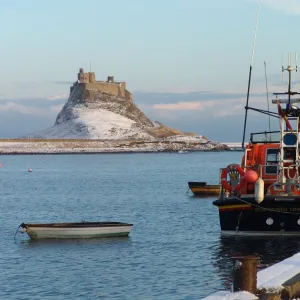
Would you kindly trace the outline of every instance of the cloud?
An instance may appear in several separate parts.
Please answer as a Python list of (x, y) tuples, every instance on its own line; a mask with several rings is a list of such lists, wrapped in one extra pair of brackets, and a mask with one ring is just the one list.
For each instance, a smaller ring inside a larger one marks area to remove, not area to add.
[[(164, 115), (166, 118), (168, 112), (174, 117), (174, 113), (181, 116), (197, 112), (198, 116), (205, 118), (214, 117), (225, 117), (229, 116), (240, 115), (244, 110), (245, 103), (246, 97), (235, 98), (231, 99), (225, 99), (221, 97), (213, 100), (205, 101), (182, 102), (172, 103), (163, 103), (145, 106), (145, 105), (142, 106), (145, 110), (149, 112), (151, 111), (151, 115), (161, 115), (159, 111), (165, 111)], [(249, 102), (249, 106), (262, 109), (267, 109), (267, 103), (266, 98), (259, 94), (257, 95), (252, 95)]]
[(70, 86), (74, 83), (70, 81), (66, 81), (60, 80), (62, 81), (52, 81), (53, 84), (67, 85)]
[(43, 98), (2, 98), (0, 102), (0, 137), (10, 138), (13, 137), (22, 137), (42, 129), (47, 128), (53, 125), (58, 114), (61, 110), (66, 101), (66, 100), (58, 99), (62, 97), (51, 97), (49, 102), (46, 96)]
[(38, 108), (33, 107), (29, 107), (11, 102), (10, 102), (0, 105), (0, 111), (11, 111), (18, 112), (24, 114), (31, 115), (38, 115), (43, 113), (43, 110)]
[[(241, 133), (240, 128), (243, 123), (244, 113), (244, 108), (246, 100), (246, 91), (242, 92), (229, 89), (225, 91), (197, 91), (186, 93), (140, 93), (133, 95), (134, 101), (138, 107), (153, 121), (157, 120), (172, 127), (180, 130), (194, 132), (208, 136), (211, 140), (225, 140), (232, 141), (235, 137), (240, 138)], [(62, 108), (66, 101), (66, 94), (39, 98), (1, 99), (0, 104), (0, 137), (15, 137), (29, 134), (53, 125), (58, 113)], [(258, 88), (251, 90), (249, 106), (258, 108), (267, 109), (266, 95), (262, 84), (262, 88)], [(249, 128), (253, 127), (255, 132), (267, 129), (267, 118), (256, 112), (250, 111)], [(272, 98), (271, 92), (274, 87), (270, 86), (270, 99)], [(276, 105), (270, 105), (271, 108), (276, 109)], [(278, 129), (278, 125), (274, 130)]]
[[(300, 0), (261, 0), (261, 3), (274, 9), (285, 13), (288, 14), (292, 14), (296, 15), (300, 14)], [(249, 1), (256, 2), (257, 2), (257, 0), (251, 0)]]
[(166, 104), (157, 104), (153, 105), (154, 110), (155, 109), (162, 110), (203, 110), (205, 105), (204, 103), (198, 102), (178, 102), (180, 103)]
[(27, 106), (20, 104), (19, 104), (12, 102), (8, 102), (0, 105), (0, 111), (5, 111), (16, 112), (24, 115), (39, 116), (50, 116), (54, 114), (52, 113), (57, 113), (60, 111), (59, 106), (61, 110), (62, 106), (55, 105), (57, 106), (51, 106), (48, 108), (42, 108), (31, 106)]
[[(242, 92), (228, 89), (224, 91), (199, 91), (180, 94), (175, 93), (142, 93), (134, 94), (134, 101), (143, 112), (153, 120), (158, 120), (163, 122), (165, 120), (174, 120), (180, 121), (187, 118), (191, 119), (195, 116), (206, 120), (216, 118), (220, 121), (220, 118), (226, 118), (230, 116), (236, 118), (245, 112), (244, 108), (246, 103), (246, 91)], [(272, 92), (286, 92), (287, 86), (283, 84), (269, 84), (268, 90), (269, 92), (267, 99), (266, 89), (264, 79), (250, 90), (249, 106), (255, 108), (264, 110), (277, 111), (277, 107), (270, 102), (275, 98)], [(293, 91), (299, 90), (300, 86), (297, 81), (294, 81), (292, 87)], [(259, 115), (259, 113), (251, 111), (254, 115)], [(279, 98), (284, 98), (284, 95)], [(269, 105), (267, 101), (269, 99)]]
[(63, 104), (59, 105), (54, 105), (50, 107), (50, 111), (53, 113), (56, 113), (57, 114), (62, 110)]
[(193, 91), (195, 92), (179, 93), (175, 93), (171, 92), (165, 93), (157, 93), (141, 92), (133, 93), (133, 98), (136, 103), (143, 104), (158, 104), (165, 103), (163, 104), (172, 103), (184, 102), (205, 101), (209, 101), (220, 98), (225, 99), (241, 98), (247, 94), (244, 92), (220, 91)]
[(24, 97), (1, 97), (0, 95), (0, 103), (6, 102), (10, 101), (11, 102), (27, 104), (32, 104), (40, 106), (40, 105), (44, 106), (46, 105), (47, 106), (51, 104), (53, 104), (53, 102), (64, 103), (66, 102), (67, 98), (63, 96), (69, 96), (66, 94), (61, 94), (63, 95), (40, 97), (34, 97), (30, 98)]
[(68, 93), (63, 93), (63, 94), (51, 96), (46, 97), (47, 100), (59, 100), (68, 99), (69, 95)]

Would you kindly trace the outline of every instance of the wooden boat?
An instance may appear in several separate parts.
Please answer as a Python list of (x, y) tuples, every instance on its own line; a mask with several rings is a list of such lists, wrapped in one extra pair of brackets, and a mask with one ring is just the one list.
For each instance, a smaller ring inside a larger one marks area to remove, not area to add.
[(218, 195), (220, 192), (220, 185), (207, 185), (207, 183), (205, 182), (188, 182), (189, 187), (195, 196), (203, 196)]
[[(271, 102), (277, 106), (277, 111), (267, 111), (249, 107), (247, 99), (246, 110), (250, 109), (278, 118), (280, 126), (280, 131), (267, 131), (250, 134), (250, 142), (246, 148), (240, 165), (236, 164), (231, 164), (220, 170), (221, 192), (218, 199), (212, 203), (218, 207), (221, 231), (225, 234), (258, 235), (272, 234), (277, 235), (300, 235), (300, 136), (300, 109), (294, 105), (300, 102), (300, 98), (293, 98), (300, 93), (291, 91), (291, 72), (296, 69), (291, 68), (289, 56), (289, 64), (286, 69), (289, 73), (289, 80), (288, 91), (284, 93), (275, 93), (276, 98)], [(245, 117), (244, 134), (246, 126), (247, 114)], [(284, 94), (287, 99), (277, 97)], [(286, 108), (282, 108), (280, 104), (286, 104)]]
[(21, 232), (26, 232), (31, 239), (49, 239), (88, 238), (117, 237), (124, 236), (128, 236), (132, 228), (133, 224), (124, 223), (118, 222), (80, 222), (78, 223), (59, 223), (37, 224), (29, 224), (23, 223), (19, 226), (22, 227)]

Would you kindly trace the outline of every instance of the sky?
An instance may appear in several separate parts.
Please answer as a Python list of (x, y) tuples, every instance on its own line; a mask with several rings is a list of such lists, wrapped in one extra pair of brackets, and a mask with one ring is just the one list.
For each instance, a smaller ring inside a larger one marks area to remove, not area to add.
[[(154, 121), (158, 121), (175, 128), (207, 136), (210, 140), (234, 142), (241, 141), (250, 62), (252, 65), (252, 74), (249, 105), (266, 109), (273, 92), (286, 90), (287, 73), (282, 81), (281, 67), (283, 54), (285, 66), (288, 62), (288, 53), (292, 53), (292, 64), (295, 65), (295, 53), (299, 53), (298, 30), (300, 26), (300, 0), (136, 0), (124, 1), (90, 0), (85, 2), (77, 0), (53, 0), (49, 1), (31, 0), (0, 0), (0, 41), (0, 62), (2, 70), (0, 77), (0, 138), (7, 138), (24, 136), (53, 125), (58, 113), (67, 99), (70, 85), (75, 81), (80, 67), (96, 72), (96, 80), (104, 80), (111, 74), (118, 80), (127, 82), (127, 88), (132, 92), (134, 101), (141, 110)], [(246, 138), (250, 133), (269, 130), (268, 117), (249, 111)], [(298, 72), (293, 77), (293, 90), (300, 90)], [(259, 2), (260, 10), (256, 42), (253, 48)], [(278, 130), (278, 120), (271, 120), (271, 130)], [(251, 63), (251, 55), (254, 48), (254, 57)], [(270, 104), (270, 109), (275, 111), (274, 105)]]

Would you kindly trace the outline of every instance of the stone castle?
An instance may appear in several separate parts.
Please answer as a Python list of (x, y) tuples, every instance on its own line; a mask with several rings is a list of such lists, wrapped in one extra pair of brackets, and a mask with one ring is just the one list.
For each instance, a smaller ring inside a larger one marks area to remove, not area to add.
[(108, 76), (107, 81), (96, 81), (95, 73), (91, 72), (85, 73), (82, 67), (79, 70), (78, 77), (77, 81), (73, 83), (73, 84), (70, 88), (70, 95), (76, 89), (81, 88), (79, 89), (86, 90), (98, 90), (104, 93), (118, 97), (121, 97), (126, 99), (130, 101), (132, 101), (132, 95), (126, 88), (126, 82), (118, 82), (114, 81), (114, 77), (112, 76)]

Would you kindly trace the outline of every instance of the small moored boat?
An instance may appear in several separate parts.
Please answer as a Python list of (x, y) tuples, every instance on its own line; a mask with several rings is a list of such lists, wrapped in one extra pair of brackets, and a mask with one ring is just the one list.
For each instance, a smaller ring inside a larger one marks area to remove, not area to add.
[(188, 182), (189, 187), (195, 196), (203, 196), (218, 195), (220, 192), (220, 185), (207, 185), (207, 183), (205, 182)]
[(23, 223), (19, 226), (22, 227), (21, 232), (26, 232), (31, 239), (56, 239), (79, 238), (88, 238), (113, 237), (128, 236), (131, 231), (133, 224), (124, 223), (118, 222), (80, 222), (76, 223), (61, 223), (31, 224)]

